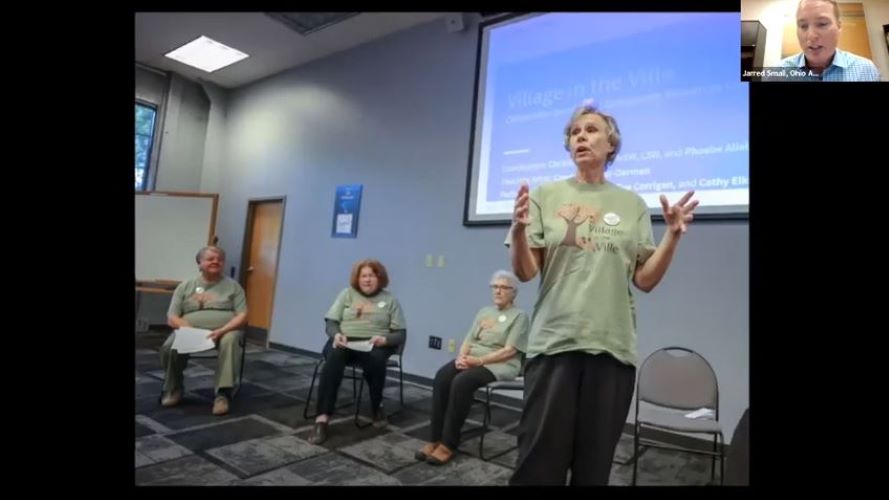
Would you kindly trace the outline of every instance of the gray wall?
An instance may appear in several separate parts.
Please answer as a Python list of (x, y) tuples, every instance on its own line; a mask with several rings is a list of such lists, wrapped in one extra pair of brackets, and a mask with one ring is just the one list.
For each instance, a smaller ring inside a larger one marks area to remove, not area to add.
[[(508, 267), (504, 228), (465, 228), (462, 223), (473, 94), (477, 30), (473, 21), (463, 33), (448, 33), (438, 20), (278, 75), (228, 94), (222, 124), (209, 127), (207, 143), (220, 147), (210, 173), (205, 160), (202, 187), (214, 186), (221, 193), (218, 230), (232, 266), (239, 262), (248, 199), (287, 195), (274, 317), (271, 328), (271, 341), (317, 352), (324, 341), (322, 317), (338, 291), (346, 286), (352, 261), (372, 255), (387, 264), (391, 277), (391, 289), (406, 310), (409, 340), (405, 354), (405, 371), (429, 377), (454, 354), (426, 348), (428, 335), (461, 339), (478, 308), (490, 302), (487, 279), (495, 269)], [(641, 358), (660, 346), (678, 344), (697, 349), (713, 363), (721, 382), (723, 418), (728, 438), (748, 402), (748, 231), (746, 223), (697, 223), (683, 241), (668, 276), (651, 295), (639, 294), (639, 348)], [(335, 186), (347, 183), (365, 185), (357, 240), (330, 238)], [(530, 312), (535, 292), (534, 282), (522, 286), (518, 302)], [(425, 268), (426, 254), (444, 255), (445, 268)], [(664, 228), (656, 224), (655, 234), (659, 238)]]
[(155, 190), (162, 191), (183, 191), (198, 192), (201, 187), (201, 179), (204, 162), (204, 153), (210, 106), (210, 102), (201, 85), (176, 74), (172, 74), (164, 119), (164, 124), (159, 151), (159, 164), (156, 177)]
[(168, 81), (168, 77), (159, 72), (135, 66), (135, 98), (158, 106), (162, 105), (165, 97)]
[(206, 138), (204, 145), (203, 167), (201, 173), (200, 192), (216, 193), (220, 191), (219, 177), (224, 160), (225, 144), (227, 132), (227, 104), (228, 94), (226, 90), (207, 82), (202, 82), (201, 85), (209, 101), (209, 110), (206, 129)]

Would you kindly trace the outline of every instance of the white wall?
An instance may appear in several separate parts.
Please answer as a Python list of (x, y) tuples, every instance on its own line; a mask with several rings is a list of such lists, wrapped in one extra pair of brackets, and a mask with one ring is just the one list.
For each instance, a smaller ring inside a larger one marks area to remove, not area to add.
[[(785, 16), (794, 17), (799, 0), (741, 0), (741, 20), (758, 20), (767, 29), (764, 62), (764, 66), (777, 66), (781, 59), (781, 50)], [(842, 3), (863, 3), (873, 61), (880, 71), (883, 80), (889, 80), (889, 51), (887, 51), (882, 25), (889, 24), (889, 0), (838, 0)]]

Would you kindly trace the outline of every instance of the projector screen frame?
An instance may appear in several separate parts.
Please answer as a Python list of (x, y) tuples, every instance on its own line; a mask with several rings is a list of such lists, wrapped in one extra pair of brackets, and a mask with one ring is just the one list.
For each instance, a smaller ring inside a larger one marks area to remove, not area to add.
[[(478, 25), (472, 108), (465, 191), (464, 198), (463, 227), (509, 226), (513, 222), (509, 216), (494, 219), (476, 220), (470, 220), (470, 208), (472, 199), (472, 185), (475, 179), (473, 162), (476, 143), (476, 127), (481, 125), (477, 121), (479, 100), (483, 42), (485, 29), (491, 26), (511, 23), (523, 17), (529, 18), (547, 14), (547, 12), (514, 12), (482, 20)], [(746, 211), (739, 211), (737, 206), (727, 207), (720, 207), (727, 211), (721, 212), (695, 213), (694, 221), (749, 221), (749, 201)], [(650, 214), (654, 222), (664, 222), (662, 211), (650, 207)], [(749, 167), (749, 151), (748, 154), (748, 177), (752, 177)], [(702, 14), (711, 13), (716, 13), (720, 11), (701, 11)], [(748, 137), (750, 137), (749, 122), (748, 120)], [(748, 101), (748, 117), (750, 112)], [(662, 11), (666, 14), (672, 11)]]
[(520, 17), (540, 14), (531, 12), (515, 12), (483, 20), (478, 25), (477, 42), (475, 64), (475, 75), (474, 80), (472, 113), (470, 131), (470, 136), (464, 205), (463, 225), (468, 227), (475, 226), (502, 226), (511, 224), (511, 219), (483, 220), (470, 220), (469, 215), (473, 177), (473, 160), (475, 145), (477, 111), (479, 95), (479, 81), (481, 70), (483, 38), (484, 29), (489, 26), (514, 21)]

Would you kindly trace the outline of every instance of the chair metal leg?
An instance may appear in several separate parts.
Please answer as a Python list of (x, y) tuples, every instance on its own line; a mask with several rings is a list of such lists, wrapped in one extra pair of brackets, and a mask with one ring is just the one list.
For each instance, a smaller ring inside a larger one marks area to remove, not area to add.
[(634, 452), (632, 460), (633, 462), (633, 470), (631, 486), (635, 486), (637, 482), (638, 465), (639, 445), (639, 436), (640, 430), (639, 426), (638, 421), (634, 423)]
[(364, 379), (362, 376), (359, 386), (357, 400), (355, 405), (354, 424), (358, 429), (363, 429), (370, 426), (372, 423), (361, 424), (359, 419), (361, 398), (362, 398), (364, 386)]
[[(353, 387), (352, 399), (351, 403), (345, 403), (341, 405), (335, 404), (335, 409), (337, 410), (348, 407), (350, 405), (358, 405), (359, 394), (360, 390), (357, 386), (357, 382), (358, 378), (357, 373), (355, 366), (352, 366), (345, 369), (351, 368), (352, 372), (350, 377), (352, 381)], [(337, 402), (339, 399), (339, 392), (337, 395)]]
[[(363, 371), (359, 381), (356, 369), (353, 365), (352, 370), (353, 374), (352, 378), (353, 382), (353, 400), (355, 405), (354, 422), (357, 428), (362, 429), (369, 427), (373, 423), (362, 424), (360, 420), (360, 414), (361, 400), (364, 392), (365, 380)], [(399, 366), (399, 398), (400, 406), (399, 411), (403, 410), (404, 406), (403, 383), (403, 371), (400, 363)], [(385, 372), (388, 374), (388, 367)], [(384, 388), (385, 386), (385, 378), (384, 380)]]
[(353, 401), (355, 401), (359, 398), (359, 394), (356, 388), (357, 386), (357, 380), (356, 369), (353, 365), (351, 368), (352, 369), (352, 373), (353, 397)]
[(240, 342), (242, 351), (240, 363), (238, 382), (237, 386), (233, 389), (232, 394), (232, 398), (234, 398), (240, 390), (243, 384), (243, 378), (245, 359), (247, 342), (246, 341), (246, 330), (241, 338)]
[(482, 460), (487, 461), (487, 458), (484, 457), (484, 440), (485, 436), (489, 430), (489, 426), (491, 418), (490, 407), (491, 409), (491, 392), (490, 388), (486, 388), (486, 397), (483, 418), (482, 433), (479, 442), (479, 456)]
[(719, 433), (720, 443), (720, 486), (724, 486), (724, 469), (725, 451), (724, 438), (721, 432)]
[(716, 454), (718, 450), (717, 447), (718, 434), (714, 434), (713, 439), (713, 452), (714, 454), (711, 459), (711, 483), (715, 478), (715, 471), (717, 456)]
[(484, 449), (484, 441), (486, 434), (491, 431), (493, 419), (492, 416), (492, 399), (495, 392), (488, 387), (485, 387), (485, 399), (473, 398), (473, 403), (480, 403), (484, 405), (483, 419), (481, 428), (472, 428), (469, 432), (481, 430), (481, 434), (479, 440), (479, 450), (478, 452), (479, 458), (485, 461), (489, 461), (493, 459), (504, 455), (518, 448), (518, 444), (499, 451), (491, 455), (485, 456)]
[[(325, 362), (322, 358), (316, 365), (313, 371), (312, 381), (311, 381), (303, 413), (303, 417), (307, 420), (318, 416), (318, 414), (309, 415), (309, 409), (316, 381), (318, 377), (320, 369)], [(357, 384), (357, 372), (354, 366), (345, 368), (347, 369), (352, 368), (352, 375), (351, 377), (353, 385), (353, 395), (352, 402), (340, 405), (334, 404), (334, 411), (339, 410), (351, 405), (356, 405), (356, 419), (357, 417), (357, 411), (360, 406), (360, 399), (362, 387), (360, 390)], [(363, 378), (362, 383), (363, 386)]]
[(303, 417), (307, 420), (311, 418), (317, 417), (317, 414), (310, 416), (308, 415), (309, 407), (311, 402), (312, 394), (314, 387), (318, 371), (323, 362), (324, 361), (319, 361), (316, 365), (313, 371), (313, 375), (306, 401), (303, 413)]
[(402, 410), (404, 406), (404, 391), (403, 374), (403, 370), (401, 362), (399, 362), (399, 381), (400, 387), (399, 391), (400, 395), (400, 404)]

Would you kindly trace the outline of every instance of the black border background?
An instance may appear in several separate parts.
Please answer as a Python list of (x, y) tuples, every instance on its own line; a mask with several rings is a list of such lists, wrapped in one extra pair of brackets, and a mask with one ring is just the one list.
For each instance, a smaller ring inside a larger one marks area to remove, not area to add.
[[(889, 163), (885, 133), (889, 111), (888, 84), (770, 83), (750, 85), (750, 330), (751, 482), (753, 486), (822, 487), (834, 481), (857, 483), (865, 473), (861, 464), (871, 459), (845, 451), (853, 441), (872, 448), (868, 435), (875, 429), (863, 423), (871, 407), (881, 358), (876, 344), (885, 332), (883, 290), (885, 279), (884, 171)], [(19, 260), (8, 259), (10, 291), (39, 298), (52, 296), (49, 279), (64, 279), (71, 287), (61, 301), (32, 300), (9, 313), (10, 326), (46, 327), (49, 337), (38, 359), (30, 349), (12, 356), (29, 375), (23, 388), (40, 408), (22, 407), (21, 400), (7, 399), (6, 412), (40, 424), (39, 439), (11, 432), (13, 440), (22, 439), (22, 454), (11, 457), (27, 469), (15, 483), (70, 492), (76, 488), (95, 493), (134, 488), (132, 420), (134, 399), (131, 316), (134, 257), (132, 159), (133, 11), (105, 10), (58, 15), (41, 51), (56, 54), (64, 37), (78, 37), (79, 43), (102, 48), (102, 65), (74, 56), (20, 63), (22, 70), (8, 80), (27, 97), (12, 94), (8, 105), (24, 117), (15, 127), (36, 132), (31, 136), (18, 135), (9, 157), (28, 180), (7, 178), (8, 195), (29, 200), (35, 191), (51, 192), (50, 215), (11, 225), (6, 237), (25, 246)], [(529, 11), (533, 6), (520, 2), (462, 5), (429, 5), (420, 10)], [(60, 101), (79, 103), (75, 120), (48, 143), (45, 132), (54, 130)], [(620, 2), (621, 10), (658, 11), (667, 8), (658, 2)], [(670, 3), (670, 7), (714, 11), (712, 3), (703, 1)], [(163, 494), (218, 495), (224, 491), (167, 488)], [(548, 2), (537, 10), (577, 10), (577, 6)], [(287, 10), (293, 5), (249, 5), (250, 9)], [(188, 10), (238, 10), (220, 3)], [(689, 495), (687, 488), (668, 488), (654, 493)], [(162, 5), (145, 10), (182, 10), (184, 4)], [(653, 489), (617, 490), (610, 494), (645, 494)], [(560, 490), (560, 494), (589, 496), (589, 491)], [(516, 491), (521, 496), (538, 494), (532, 489)], [(595, 10), (616, 6), (619, 2), (605, 2)], [(414, 10), (418, 8), (391, 6), (388, 10)], [(30, 473), (40, 482), (25, 482)], [(18, 37), (35, 38), (25, 30)], [(266, 492), (294, 493), (272, 488)]]

